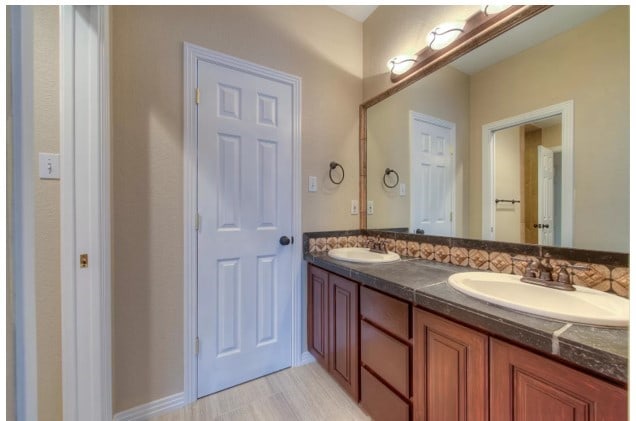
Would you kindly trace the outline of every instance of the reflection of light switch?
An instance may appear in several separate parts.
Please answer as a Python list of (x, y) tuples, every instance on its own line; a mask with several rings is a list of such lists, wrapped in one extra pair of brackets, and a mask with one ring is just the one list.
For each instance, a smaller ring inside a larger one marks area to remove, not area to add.
[(400, 196), (405, 196), (406, 194), (406, 187), (405, 183), (400, 183), (399, 188), (399, 192)]
[(367, 214), (369, 215), (373, 215), (374, 211), (374, 202), (371, 200), (370, 199), (367, 203)]
[(317, 190), (317, 177), (315, 176), (309, 176), (308, 187), (308, 191), (311, 192), (316, 192)]
[(350, 213), (353, 215), (357, 215), (359, 213), (358, 204), (358, 200), (354, 199), (352, 199), (351, 202), (351, 209)]
[(60, 179), (59, 168), (59, 154), (45, 153), (39, 153), (39, 177), (42, 179)]

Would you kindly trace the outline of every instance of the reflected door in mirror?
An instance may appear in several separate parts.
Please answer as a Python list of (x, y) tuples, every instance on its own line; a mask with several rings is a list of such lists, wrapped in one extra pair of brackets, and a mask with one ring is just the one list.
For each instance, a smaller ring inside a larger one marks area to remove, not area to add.
[(455, 138), (455, 124), (411, 111), (411, 179), (412, 187), (410, 232), (422, 230), (427, 234), (449, 236), (454, 234), (452, 219), (454, 196), (454, 170), (453, 153)]

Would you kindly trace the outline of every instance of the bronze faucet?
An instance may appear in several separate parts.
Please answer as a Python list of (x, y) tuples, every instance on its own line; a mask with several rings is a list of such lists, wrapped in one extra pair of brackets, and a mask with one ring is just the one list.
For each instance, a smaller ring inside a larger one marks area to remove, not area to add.
[(554, 268), (551, 262), (549, 253), (545, 253), (540, 260), (534, 260), (529, 263), (521, 280), (523, 282), (562, 290), (569, 291), (575, 291), (571, 278), (571, 274), (567, 269), (587, 269), (587, 266), (578, 266), (566, 264), (564, 265), (559, 265), (559, 271), (557, 275), (557, 281), (553, 280), (552, 275)]
[(384, 254), (388, 254), (388, 253), (385, 240), (381, 239), (379, 235), (374, 239), (369, 239), (367, 242), (367, 246), (371, 252), (379, 253)]

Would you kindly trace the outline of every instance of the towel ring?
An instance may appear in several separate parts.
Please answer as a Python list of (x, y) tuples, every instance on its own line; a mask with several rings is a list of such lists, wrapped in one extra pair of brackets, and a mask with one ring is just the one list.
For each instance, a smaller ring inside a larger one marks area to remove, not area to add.
[[(397, 186), (399, 182), (399, 174), (394, 170), (386, 167), (385, 172), (383, 178), (383, 184), (388, 188), (393, 188)], [(396, 177), (396, 180), (394, 184), (390, 185), (387, 182), (387, 177), (392, 173), (394, 173)]]
[[(329, 177), (332, 182), (337, 185), (341, 184), (344, 179), (345, 174), (344, 169), (340, 164), (334, 161), (333, 161), (329, 163), (330, 168), (329, 173)], [(334, 180), (333, 175), (333, 171), (338, 167), (342, 170), (342, 175), (339, 181)]]

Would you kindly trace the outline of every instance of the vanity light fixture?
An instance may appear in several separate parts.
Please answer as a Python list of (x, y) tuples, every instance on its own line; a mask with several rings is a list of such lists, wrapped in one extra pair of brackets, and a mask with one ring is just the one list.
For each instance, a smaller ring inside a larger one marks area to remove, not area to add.
[(434, 50), (440, 50), (448, 46), (454, 41), (463, 33), (463, 29), (466, 23), (465, 21), (453, 21), (451, 22), (446, 22), (438, 25), (431, 31), (429, 33), (426, 41), (429, 47)]
[(413, 55), (399, 55), (392, 58), (387, 62), (387, 66), (392, 74), (400, 75), (404, 73), (410, 69), (414, 65), (417, 60), (417, 56)]
[(481, 11), (487, 16), (493, 15), (501, 12), (509, 8), (510, 6), (511, 5), (506, 5), (498, 4), (496, 5), (482, 5), (481, 7)]

